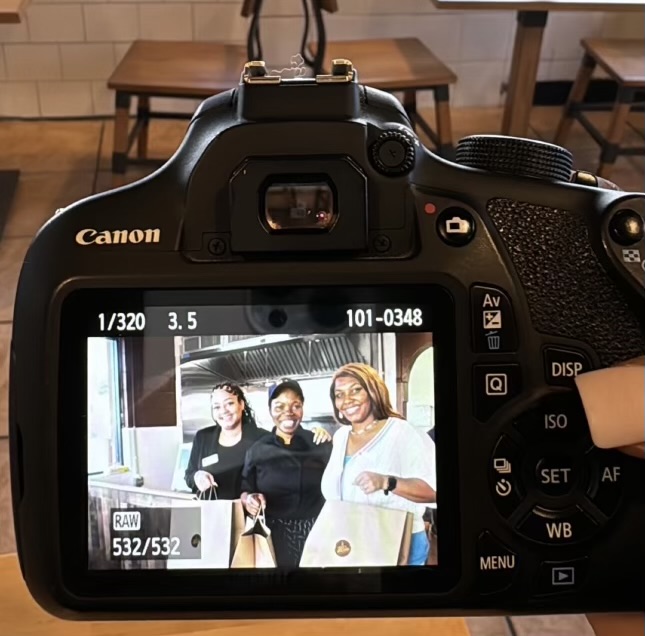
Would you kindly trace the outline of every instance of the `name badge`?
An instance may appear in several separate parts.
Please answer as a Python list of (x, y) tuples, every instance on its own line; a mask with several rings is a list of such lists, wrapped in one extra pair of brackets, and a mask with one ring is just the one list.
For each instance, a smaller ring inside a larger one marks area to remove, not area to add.
[(205, 467), (218, 463), (219, 459), (219, 457), (217, 453), (215, 453), (202, 459), (202, 467)]

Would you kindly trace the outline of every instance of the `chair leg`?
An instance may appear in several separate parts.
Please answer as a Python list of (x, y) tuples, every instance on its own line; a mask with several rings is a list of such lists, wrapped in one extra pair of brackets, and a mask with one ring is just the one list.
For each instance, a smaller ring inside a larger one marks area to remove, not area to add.
[(403, 98), (402, 103), (405, 110), (409, 117), (413, 127), (413, 130), (417, 131), (416, 122), (417, 109), (416, 94), (416, 90), (405, 90), (403, 93)]
[(150, 116), (150, 98), (146, 95), (140, 95), (138, 99), (137, 118), (140, 125), (137, 143), (137, 154), (138, 158), (145, 159), (148, 155), (148, 139)]
[(128, 93), (117, 91), (115, 98), (115, 109), (114, 132), (112, 163), (112, 177), (113, 187), (120, 187), (125, 181), (125, 176), (128, 160), (128, 137), (129, 115), (131, 100), (131, 95)]
[(436, 122), (438, 138), (438, 153), (447, 160), (454, 160), (454, 150), (452, 132), (449, 98), (449, 85), (443, 85), (434, 88), (434, 92), (436, 115)]
[(575, 111), (579, 104), (583, 103), (593, 72), (596, 66), (596, 60), (588, 54), (585, 53), (576, 78), (571, 90), (565, 106), (557, 129), (555, 134), (554, 143), (560, 145), (564, 145), (569, 132), (575, 118)]
[(599, 166), (597, 171), (597, 175), (604, 178), (609, 178), (611, 172), (615, 164), (618, 154), (633, 101), (634, 93), (633, 89), (621, 87), (619, 91), (612, 113), (608, 134), (603, 142)]

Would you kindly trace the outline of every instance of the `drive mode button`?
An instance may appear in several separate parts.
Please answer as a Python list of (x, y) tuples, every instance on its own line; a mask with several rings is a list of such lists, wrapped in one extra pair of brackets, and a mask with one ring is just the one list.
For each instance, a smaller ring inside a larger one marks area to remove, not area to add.
[(592, 366), (590, 360), (583, 352), (575, 350), (558, 347), (547, 347), (544, 351), (545, 375), (547, 384), (558, 386), (571, 387), (575, 385), (574, 380), (580, 374), (591, 370)]
[(517, 350), (517, 338), (516, 327), (511, 302), (506, 293), (496, 288), (480, 285), (474, 285), (471, 290), (471, 308), (474, 350), (479, 353), (486, 352), (511, 352)]
[(518, 560), (516, 555), (493, 536), (489, 531), (485, 531), (478, 539), (478, 555), (479, 589), (482, 594), (488, 594), (504, 590), (511, 585), (518, 569)]

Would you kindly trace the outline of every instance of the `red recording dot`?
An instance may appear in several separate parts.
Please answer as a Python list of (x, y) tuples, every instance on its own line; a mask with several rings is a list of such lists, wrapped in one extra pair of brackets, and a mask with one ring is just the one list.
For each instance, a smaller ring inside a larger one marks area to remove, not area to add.
[(426, 203), (424, 207), (424, 210), (426, 214), (434, 214), (437, 210), (436, 206), (434, 204), (430, 203)]

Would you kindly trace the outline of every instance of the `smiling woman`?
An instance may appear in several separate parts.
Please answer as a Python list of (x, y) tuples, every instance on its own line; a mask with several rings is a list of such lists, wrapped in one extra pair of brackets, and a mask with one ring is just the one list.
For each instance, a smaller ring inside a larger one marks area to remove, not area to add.
[(304, 413), (304, 394), (299, 383), (293, 380), (285, 380), (269, 388), (268, 400), (270, 412), (275, 426), (273, 433), (264, 437), (251, 448), (247, 454), (243, 474), (243, 488), (242, 501), (248, 513), (255, 516), (264, 508), (267, 524), (270, 529), (278, 567), (298, 567), (306, 539), (324, 503), (321, 491), (321, 479), (331, 453), (330, 435), (320, 430), (314, 432), (305, 430), (301, 426)]
[(429, 436), (421, 433), (393, 408), (388, 388), (378, 372), (367, 364), (352, 363), (341, 367), (333, 377), (330, 393), (334, 414), (338, 422), (345, 425), (334, 436), (333, 452), (322, 479), (322, 490), (326, 500), (339, 500), (401, 510), (413, 513), (412, 538), (408, 565), (424, 565), (428, 559), (430, 547), (424, 524), (423, 516), (426, 505), (436, 503), (436, 492), (434, 462), (434, 444)]
[(211, 415), (216, 425), (201, 429), (196, 433), (185, 477), (188, 487), (195, 493), (204, 493), (214, 487), (218, 499), (234, 500), (240, 497), (242, 486), (242, 469), (246, 452), (251, 446), (267, 432), (257, 427), (254, 415), (241, 388), (235, 384), (230, 382), (216, 385), (211, 391)]

